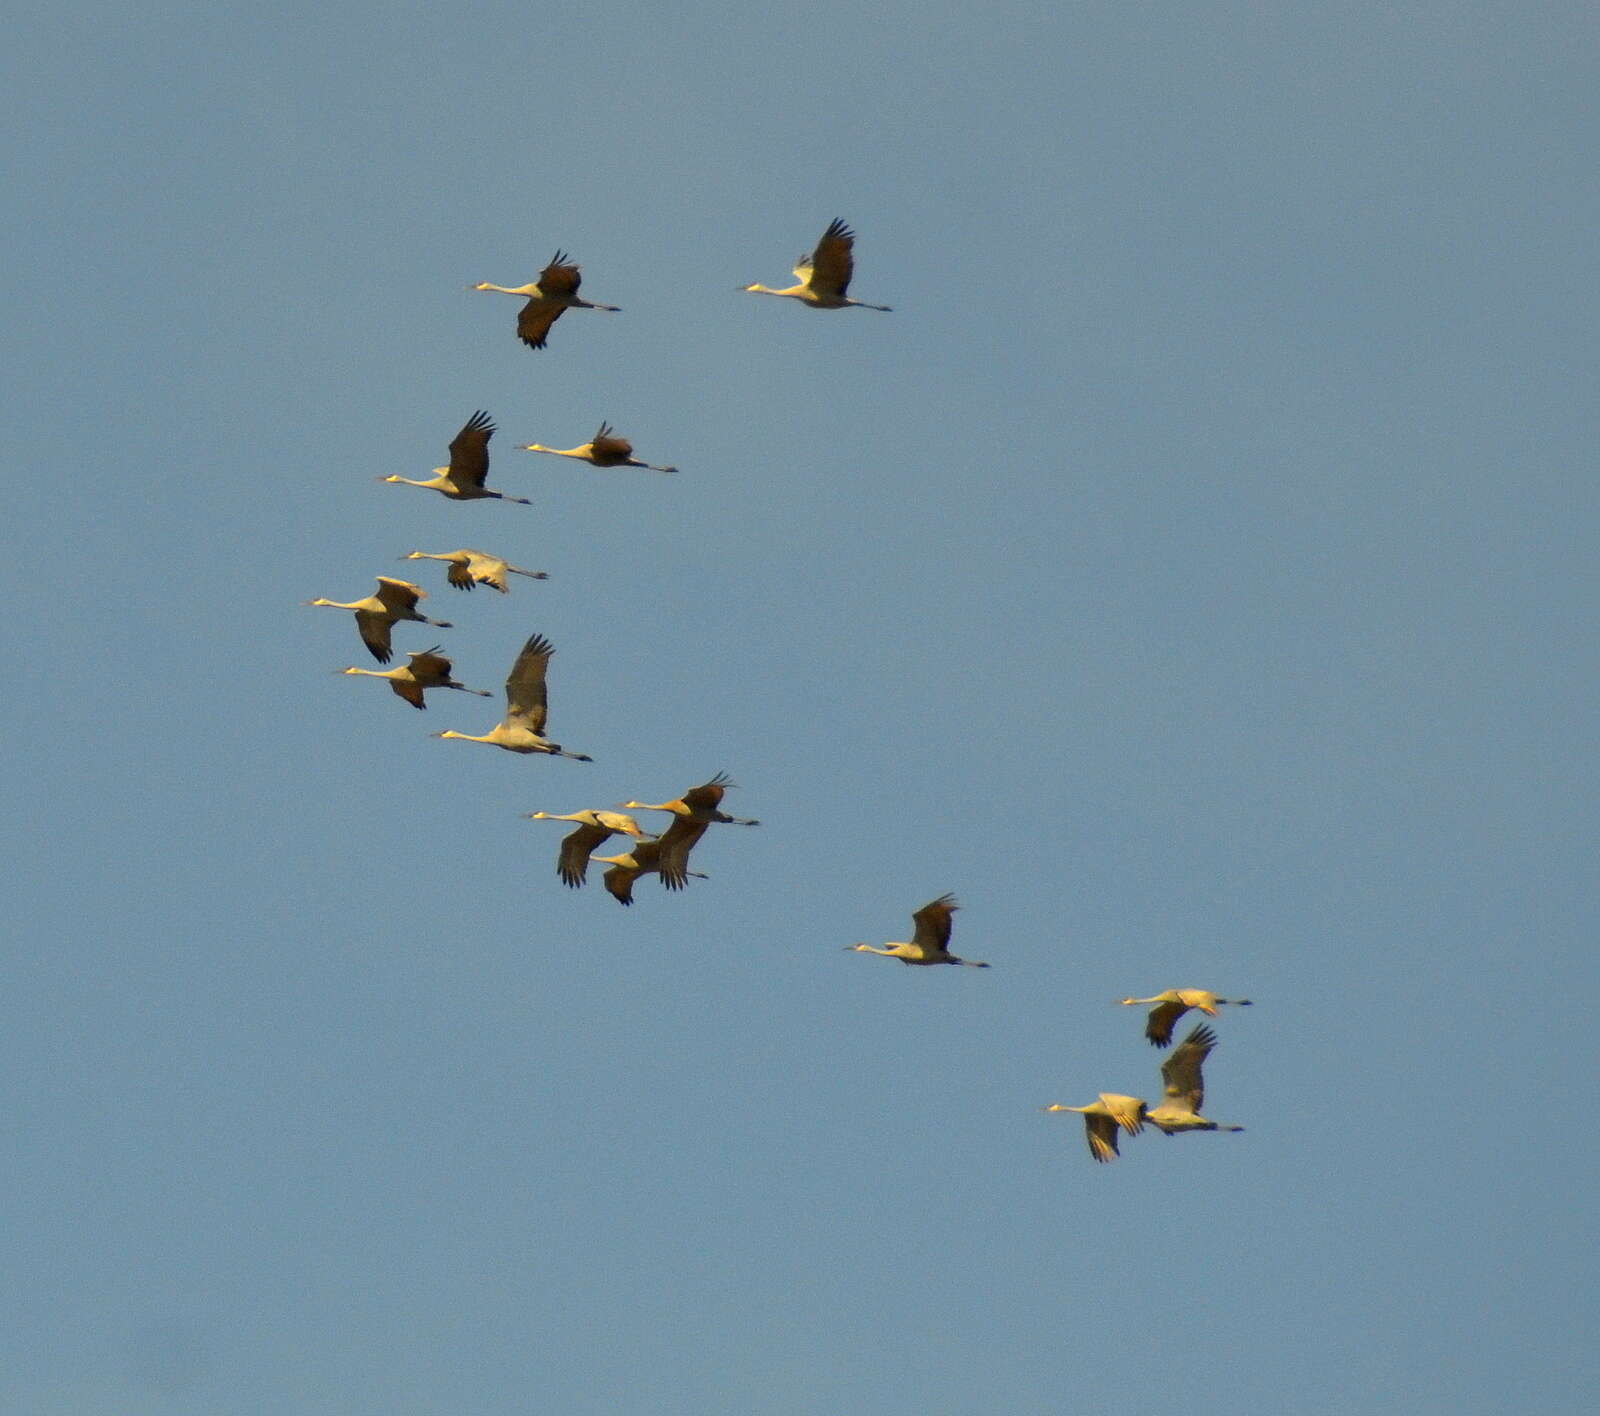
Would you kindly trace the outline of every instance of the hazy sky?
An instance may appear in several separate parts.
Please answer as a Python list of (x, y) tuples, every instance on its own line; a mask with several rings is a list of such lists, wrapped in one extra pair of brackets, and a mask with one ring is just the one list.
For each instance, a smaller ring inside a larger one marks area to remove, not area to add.
[[(8, 1120), (0, 1416), (1047, 1416), (1571, 1412), (1594, 1387), (1597, 1144), (1580, 1108), (1594, 1074), (1595, 643), (1596, 17), (1588, 4), (1249, 5), (666, 6), (29, 4), (8, 43), (8, 617), (13, 941), (0, 978)], [(553, 640), (551, 733), (593, 766), (429, 738), (490, 728), (499, 704), (441, 692), (424, 715), (338, 667), (369, 662), (348, 618), (300, 602), (365, 596), (378, 573), (418, 579), (453, 630), (397, 629), (400, 650), (445, 643), (464, 682), (495, 690), (528, 633)], [(760, 830), (712, 829), (695, 856), (711, 879), (676, 897), (643, 880), (633, 910), (555, 880), (558, 829), (518, 815), (668, 798), (723, 768)], [(1111, 1000), (1187, 984), (1257, 1001), (1218, 1020), (1205, 1110), (1245, 1134), (1132, 1138), (1114, 1167), (1090, 1161), (1079, 1121), (1039, 1107), (1160, 1087), (1139, 1014)], [(779, 284), (833, 216), (858, 229), (856, 294), (895, 311), (814, 313), (737, 287)], [(584, 293), (625, 312), (566, 315), (539, 354), (514, 339), (515, 302), (465, 287), (529, 282), (558, 246), (584, 264)], [(490, 482), (536, 504), (457, 504), (374, 478), (425, 475), (474, 408), (498, 420)], [(953, 946), (992, 970), (906, 969), (842, 946), (907, 937), (910, 911), (947, 889), (963, 900)], [(466, 597), (405, 551), (484, 547), (552, 577)], [(680, 476), (595, 470), (515, 450), (583, 442), (604, 417)]]

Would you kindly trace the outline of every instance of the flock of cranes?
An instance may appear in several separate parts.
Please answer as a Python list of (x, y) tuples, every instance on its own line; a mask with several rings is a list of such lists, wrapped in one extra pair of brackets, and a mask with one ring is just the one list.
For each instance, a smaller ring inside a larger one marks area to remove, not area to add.
[[(604, 887), (622, 905), (632, 905), (635, 881), (653, 873), (667, 891), (681, 891), (690, 878), (708, 878), (689, 867), (690, 853), (712, 825), (757, 826), (759, 821), (727, 815), (720, 807), (731, 781), (720, 773), (672, 800), (656, 803), (627, 800), (616, 810), (592, 808), (561, 814), (535, 810), (528, 819), (566, 822), (576, 827), (561, 839), (555, 873), (568, 888), (583, 888), (591, 862), (605, 864)], [(1105, 1092), (1087, 1106), (1052, 1105), (1043, 1109), (1083, 1114), (1091, 1156), (1102, 1162), (1117, 1158), (1119, 1133), (1138, 1135), (1147, 1123), (1169, 1135), (1184, 1131), (1240, 1131), (1203, 1117), (1203, 1064), (1217, 1043), (1210, 1026), (1201, 1023), (1162, 1060), (1163, 1098), (1153, 1107), (1137, 1096)], [(538, 632), (524, 642), (505, 680), (505, 714), (482, 736), (446, 730), (432, 736), (491, 745), (510, 752), (594, 761), (548, 738), (548, 668), (555, 646)], [(836, 219), (793, 268), (798, 284), (781, 290), (756, 283), (741, 290), (794, 299), (813, 309), (863, 308), (886, 312), (892, 308), (850, 298), (854, 233)], [(429, 489), (455, 501), (491, 499), (531, 506), (529, 500), (488, 488), (489, 444), (497, 428), (487, 411), (475, 411), (449, 444), (450, 461), (423, 481), (390, 474), (377, 480)], [(544, 349), (554, 323), (570, 308), (617, 312), (618, 308), (580, 298), (581, 270), (559, 250), (534, 283), (513, 288), (481, 282), (469, 288), (523, 297), (516, 335), (532, 349)], [(391, 659), (394, 625), (408, 621), (445, 629), (453, 627), (416, 611), (428, 591), (410, 582), (379, 575), (376, 594), (349, 603), (316, 598), (306, 604), (352, 611), (360, 638), (379, 664)], [(989, 963), (959, 958), (949, 948), (957, 899), (947, 892), (914, 912), (911, 940), (846, 945), (847, 950), (889, 957), (908, 965), (989, 968)], [(406, 665), (382, 671), (347, 666), (338, 673), (387, 679), (393, 692), (414, 708), (425, 710), (428, 689), (451, 689), (491, 698), (489, 691), (468, 687), (452, 678), (453, 663), (436, 647), (409, 654)], [(548, 573), (523, 569), (488, 551), (460, 549), (447, 552), (412, 551), (401, 559), (445, 561), (449, 586), (463, 592), (482, 584), (508, 595), (510, 574), (543, 581)], [(1124, 997), (1122, 1005), (1153, 1004), (1144, 1033), (1153, 1046), (1168, 1047), (1177, 1020), (1192, 1008), (1216, 1018), (1219, 1005), (1249, 1006), (1249, 999), (1224, 999), (1202, 989), (1169, 989), (1147, 998)], [(518, 450), (579, 460), (599, 468), (628, 467), (676, 474), (676, 468), (635, 459), (632, 444), (603, 421), (590, 441), (567, 450), (523, 443)], [(672, 819), (659, 835), (644, 831), (629, 811), (664, 812)], [(594, 853), (615, 835), (629, 838), (629, 849), (611, 856)]]

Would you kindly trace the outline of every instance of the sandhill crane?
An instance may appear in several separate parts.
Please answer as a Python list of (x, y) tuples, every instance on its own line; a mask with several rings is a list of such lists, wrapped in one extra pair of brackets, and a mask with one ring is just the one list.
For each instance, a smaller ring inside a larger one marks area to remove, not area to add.
[(538, 444), (521, 445), (520, 450), (556, 455), (585, 461), (597, 467), (628, 466), (672, 474), (679, 472), (675, 466), (660, 466), (640, 461), (632, 456), (633, 448), (631, 442), (615, 434), (610, 423), (602, 422), (591, 441), (574, 448), (565, 450), (546, 447)]
[(757, 283), (742, 287), (747, 292), (795, 298), (812, 308), (827, 309), (858, 307), (888, 312), (892, 307), (871, 304), (850, 298), (846, 294), (853, 272), (853, 232), (842, 220), (834, 219), (827, 228), (811, 254), (800, 256), (793, 272), (800, 284), (784, 289), (776, 289)]
[(484, 484), (489, 464), (488, 443), (496, 428), (486, 411), (479, 410), (472, 415), (449, 445), (450, 461), (447, 466), (433, 469), (435, 475), (431, 479), (420, 480), (394, 475), (377, 478), (381, 482), (405, 484), (435, 490), (452, 500), (499, 499), (518, 504), (532, 505), (531, 501), (486, 488)]
[(409, 664), (385, 671), (371, 671), (356, 667), (349, 667), (339, 670), (340, 674), (370, 676), (388, 680), (394, 693), (417, 709), (425, 710), (424, 690), (431, 688), (453, 689), (487, 697), (493, 696), (488, 692), (469, 688), (451, 678), (452, 661), (438, 653), (439, 645), (429, 650), (409, 654)]
[(1145, 1119), (1168, 1135), (1181, 1131), (1243, 1131), (1242, 1126), (1218, 1124), (1199, 1115), (1204, 1098), (1202, 1067), (1205, 1059), (1216, 1044), (1215, 1035), (1207, 1025), (1201, 1023), (1162, 1061), (1161, 1070), (1164, 1083), (1164, 1099), (1158, 1107), (1146, 1109)]
[[(596, 856), (591, 859), (613, 866), (603, 876), (604, 887), (622, 905), (631, 907), (633, 882), (641, 875), (657, 872), (660, 867), (661, 841), (643, 840), (627, 854), (615, 856)], [(700, 879), (709, 878), (700, 872), (686, 871), (687, 875)]]
[(1118, 1127), (1133, 1135), (1138, 1134), (1143, 1128), (1146, 1106), (1142, 1098), (1102, 1093), (1095, 1103), (1081, 1107), (1053, 1104), (1043, 1109), (1048, 1112), (1074, 1112), (1083, 1114), (1090, 1153), (1097, 1162), (1109, 1162), (1118, 1156)]
[(1174, 1027), (1178, 1019), (1191, 1008), (1198, 1009), (1209, 1016), (1215, 1016), (1218, 1005), (1251, 1006), (1252, 1001), (1221, 998), (1207, 991), (1194, 989), (1170, 989), (1148, 998), (1127, 997), (1118, 1001), (1124, 1006), (1150, 1004), (1158, 1005), (1149, 1013), (1145, 1035), (1154, 1046), (1164, 1047), (1170, 1044)]
[(415, 605), (428, 594), (420, 586), (402, 580), (379, 576), (377, 593), (355, 602), (345, 603), (319, 598), (304, 602), (308, 605), (338, 608), (353, 611), (360, 636), (374, 658), (382, 664), (391, 659), (391, 627), (399, 620), (415, 621), (443, 628), (453, 627), (450, 623), (431, 619), (416, 612)]
[(860, 942), (845, 948), (850, 951), (865, 952), (896, 958), (906, 965), (927, 965), (946, 964), (985, 968), (991, 966), (986, 963), (966, 960), (950, 954), (947, 948), (951, 932), (953, 912), (960, 908), (953, 895), (948, 893), (930, 902), (912, 915), (915, 927), (912, 942), (889, 941), (883, 949)]
[(632, 817), (616, 812), (601, 810), (584, 810), (570, 814), (558, 815), (540, 811), (525, 814), (529, 819), (562, 821), (579, 823), (577, 828), (562, 839), (557, 868), (559, 877), (565, 885), (576, 889), (584, 884), (591, 852), (614, 834), (624, 834), (641, 840), (646, 838)]
[(507, 288), (483, 281), (469, 288), (478, 291), (491, 291), (527, 297), (527, 302), (518, 314), (517, 332), (520, 339), (531, 348), (544, 349), (549, 329), (567, 308), (577, 308), (619, 312), (619, 307), (593, 303), (579, 298), (577, 293), (581, 283), (580, 269), (564, 252), (558, 251), (535, 282), (521, 287)]
[(671, 811), (676, 819), (661, 837), (661, 861), (659, 872), (662, 883), (669, 890), (683, 889), (687, 873), (686, 864), (691, 850), (711, 823), (757, 826), (760, 821), (732, 817), (719, 810), (725, 790), (735, 786), (724, 773), (720, 772), (707, 782), (685, 792), (681, 798), (658, 804), (629, 801), (622, 804), (627, 809)]
[(538, 633), (528, 639), (514, 663), (505, 685), (507, 709), (505, 718), (485, 735), (475, 736), (446, 730), (433, 736), (490, 744), (512, 752), (557, 755), (587, 762), (594, 760), (587, 755), (569, 752), (542, 737), (547, 717), (546, 673), (553, 646)]
[(459, 549), (448, 553), (430, 553), (414, 551), (401, 559), (429, 558), (448, 562), (450, 566), (447, 576), (449, 584), (458, 590), (471, 591), (478, 584), (485, 584), (504, 594), (508, 593), (507, 574), (512, 573), (535, 579), (549, 579), (547, 572), (532, 572), (511, 565), (503, 559), (483, 551), (470, 549)]

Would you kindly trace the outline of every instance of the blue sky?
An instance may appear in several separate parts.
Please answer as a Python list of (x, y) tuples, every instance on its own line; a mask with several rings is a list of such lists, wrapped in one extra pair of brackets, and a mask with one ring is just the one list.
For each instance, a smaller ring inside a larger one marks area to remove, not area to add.
[[(1593, 1067), (1594, 557), (1596, 23), (1590, 6), (1050, 6), (529, 9), (484, 5), (26, 7), (8, 46), (10, 555), (13, 943), (3, 966), (9, 1162), (0, 1413), (28, 1416), (567, 1412), (771, 1416), (1187, 1411), (1436, 1414), (1574, 1410), (1593, 1381), (1596, 1144), (1578, 1108)], [(425, 717), (337, 667), (367, 662), (348, 620), (300, 602), (364, 596), (378, 573), (419, 579), (463, 681), (494, 689), (529, 632), (553, 639), (551, 732), (595, 764), (516, 757), (427, 735), (489, 728), (496, 704), (438, 693)], [(555, 881), (556, 828), (517, 815), (668, 797), (723, 768), (759, 831), (712, 831), (695, 857), (713, 879), (678, 897), (642, 881), (633, 911)], [(1079, 1122), (1038, 1108), (1155, 1086), (1158, 1057), (1114, 998), (1186, 984), (1257, 1000), (1218, 1022), (1206, 1110), (1244, 1135), (1134, 1138), (1115, 1167), (1090, 1162)], [(856, 294), (895, 311), (815, 313), (736, 289), (776, 283), (835, 215), (858, 229)], [(513, 301), (465, 287), (527, 282), (559, 246), (620, 316), (567, 315), (541, 354), (516, 343)], [(373, 478), (426, 475), (474, 408), (497, 418), (491, 482), (536, 505), (454, 504)], [(840, 947), (905, 937), (910, 911), (948, 889), (963, 900), (953, 946), (992, 970), (909, 970)], [(552, 578), (463, 597), (405, 551), (482, 545)], [(599, 471), (514, 450), (582, 442), (603, 417), (682, 476)]]

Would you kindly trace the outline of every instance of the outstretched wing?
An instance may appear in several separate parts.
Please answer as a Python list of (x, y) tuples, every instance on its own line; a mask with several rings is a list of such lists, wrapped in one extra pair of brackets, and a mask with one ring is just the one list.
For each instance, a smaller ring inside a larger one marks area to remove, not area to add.
[(469, 560), (465, 563), (458, 561), (450, 561), (447, 573), (447, 579), (452, 586), (460, 590), (471, 591), (475, 588), (477, 582), (472, 571), (469, 551)]
[(426, 710), (423, 687), (413, 679), (390, 679), (391, 687), (395, 694), (419, 710)]
[(549, 330), (564, 311), (566, 306), (541, 297), (531, 297), (518, 314), (517, 332), (520, 339), (531, 348), (544, 349)]
[(632, 456), (633, 447), (630, 441), (616, 434), (609, 423), (602, 423), (591, 441), (591, 452), (597, 460), (615, 459), (624, 460)]
[(724, 772), (720, 772), (707, 782), (692, 788), (684, 793), (681, 799), (693, 812), (698, 813), (713, 811), (719, 807), (726, 789), (735, 785)]
[(547, 717), (546, 671), (554, 647), (541, 635), (536, 633), (528, 639), (513, 666), (505, 685), (509, 720), (520, 724), (535, 734), (542, 734)]
[(628, 867), (617, 865), (607, 870), (603, 877), (603, 882), (608, 892), (624, 906), (631, 906), (633, 902), (632, 893), (633, 882), (639, 872)]
[(580, 268), (563, 252), (558, 250), (549, 264), (545, 267), (536, 283), (541, 293), (548, 297), (566, 298), (576, 294), (581, 284)]
[(583, 824), (562, 840), (558, 861), (557, 872), (563, 883), (572, 888), (579, 888), (585, 883), (587, 866), (591, 852), (611, 834), (610, 830), (602, 826)]
[(1199, 1024), (1188, 1036), (1163, 1062), (1161, 1068), (1167, 1102), (1197, 1114), (1202, 1110), (1204, 1098), (1202, 1067), (1205, 1059), (1216, 1044), (1215, 1034), (1204, 1024)]
[(424, 687), (441, 686), (449, 681), (452, 667), (452, 660), (437, 653), (437, 646), (433, 649), (409, 654), (409, 668), (414, 678)]
[(1148, 1016), (1145, 1034), (1148, 1040), (1155, 1046), (1164, 1047), (1170, 1044), (1175, 1023), (1188, 1009), (1188, 1005), (1177, 1001), (1170, 1001), (1157, 1005)]
[[(489, 464), (488, 443), (497, 428), (486, 411), (478, 410), (470, 417), (449, 445), (449, 477), (458, 487), (483, 489)], [(450, 575), (454, 584), (454, 568)]]
[(828, 296), (843, 296), (847, 291), (853, 272), (853, 246), (854, 234), (843, 221), (835, 219), (828, 227), (819, 241), (809, 261), (809, 278), (797, 268), (796, 273), (816, 294)]
[(1119, 1157), (1117, 1122), (1111, 1117), (1090, 1112), (1085, 1114), (1084, 1119), (1090, 1153), (1097, 1162), (1109, 1162)]
[(1132, 1135), (1141, 1133), (1144, 1125), (1145, 1105), (1142, 1099), (1130, 1096), (1101, 1093), (1099, 1097), (1115, 1124)]
[(376, 597), (389, 612), (402, 615), (413, 611), (420, 600), (427, 597), (427, 592), (415, 584), (392, 578), (379, 576), (377, 580), (378, 588)]
[(953, 912), (960, 908), (952, 893), (947, 893), (926, 905), (912, 914), (915, 930), (912, 942), (925, 952), (946, 952), (951, 932)]
[(488, 585), (503, 594), (508, 592), (505, 577), (506, 562), (481, 551), (468, 550), (469, 564), (463, 569), (468, 579)]
[(676, 891), (684, 888), (688, 878), (687, 865), (690, 852), (708, 828), (708, 823), (694, 821), (681, 817), (675, 817), (669, 829), (656, 841), (658, 869), (662, 884), (666, 889)]
[(381, 663), (388, 663), (391, 657), (391, 621), (387, 616), (366, 611), (356, 611), (355, 616), (358, 633), (374, 659)]

